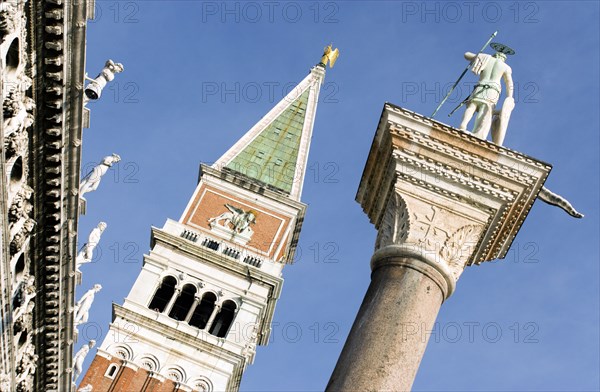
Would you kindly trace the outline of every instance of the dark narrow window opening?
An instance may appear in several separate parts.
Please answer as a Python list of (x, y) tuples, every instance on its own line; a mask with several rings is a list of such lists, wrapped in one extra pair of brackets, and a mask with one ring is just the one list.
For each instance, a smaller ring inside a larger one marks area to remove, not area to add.
[(209, 292), (204, 294), (200, 302), (194, 311), (192, 316), (189, 322), (190, 325), (196, 327), (200, 329), (204, 329), (213, 311), (215, 306), (216, 298), (215, 294)]
[(15, 73), (19, 65), (20, 61), (20, 56), (19, 39), (15, 38), (12, 42), (7, 52), (6, 59), (6, 70), (8, 75)]
[(107, 370), (105, 374), (105, 376), (112, 379), (115, 378), (118, 368), (119, 367), (115, 364), (111, 364)]
[(10, 174), (10, 184), (13, 189), (20, 185), (21, 181), (23, 178), (23, 160), (21, 156), (19, 156), (14, 163)]
[(15, 274), (14, 276), (16, 281), (19, 281), (22, 276), (23, 276), (25, 269), (25, 253), (22, 253), (19, 257), (15, 265)]
[(219, 247), (219, 243), (216, 241), (207, 238), (206, 237), (202, 243), (202, 245), (208, 248), (213, 250), (217, 250)]
[(149, 308), (158, 312), (164, 312), (165, 308), (171, 299), (175, 292), (176, 279), (170, 276), (166, 276), (163, 280), (161, 284), (157, 290), (149, 305), (148, 306)]
[(223, 304), (221, 309), (217, 315), (211, 327), (209, 332), (213, 335), (220, 337), (226, 337), (227, 333), (231, 326), (235, 314), (236, 304), (232, 301), (225, 301)]
[(26, 330), (22, 330), (21, 334), (18, 341), (18, 348), (20, 348), (24, 346), (27, 341), (28, 331)]
[(183, 287), (183, 288), (180, 294), (176, 300), (168, 316), (176, 320), (185, 320), (185, 319), (193, 304), (194, 300), (194, 296), (196, 292), (196, 288), (192, 285), (188, 284)]

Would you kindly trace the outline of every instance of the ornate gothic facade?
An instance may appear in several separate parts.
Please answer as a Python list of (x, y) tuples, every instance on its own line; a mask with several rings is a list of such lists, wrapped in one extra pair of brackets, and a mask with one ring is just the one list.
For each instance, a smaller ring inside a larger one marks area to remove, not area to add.
[(86, 112), (83, 106), (83, 92), (86, 24), (92, 5), (88, 1), (66, 2), (59, 0), (29, 1), (0, 1), (0, 88), (2, 92), (2, 110), (0, 114), (1, 165), (0, 182), (0, 237), (2, 242), (0, 256), (0, 299), (1, 325), (0, 391), (70, 391), (74, 336), (73, 332), (74, 274), (78, 216), (78, 195), (82, 126)]

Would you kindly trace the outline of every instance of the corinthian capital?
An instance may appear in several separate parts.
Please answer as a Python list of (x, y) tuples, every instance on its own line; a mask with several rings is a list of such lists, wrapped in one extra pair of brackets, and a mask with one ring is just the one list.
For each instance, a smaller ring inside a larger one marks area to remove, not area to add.
[(475, 137), (396, 106), (386, 104), (363, 174), (356, 198), (378, 231), (376, 250), (392, 245), (401, 245), (403, 249), (418, 253), (436, 263), (441, 263), (456, 281), (466, 266), (504, 257), (528, 213), (550, 170), (550, 166), (532, 158)]
[(456, 281), (460, 275), (473, 254), (479, 241), (483, 226), (482, 222), (475, 219), (471, 219), (460, 213), (461, 207), (450, 203), (443, 206), (428, 202), (412, 194), (401, 194), (399, 190), (394, 190), (390, 195), (379, 226), (375, 249), (379, 249), (389, 245), (404, 245), (428, 257), (438, 263), (443, 263), (451, 272)]

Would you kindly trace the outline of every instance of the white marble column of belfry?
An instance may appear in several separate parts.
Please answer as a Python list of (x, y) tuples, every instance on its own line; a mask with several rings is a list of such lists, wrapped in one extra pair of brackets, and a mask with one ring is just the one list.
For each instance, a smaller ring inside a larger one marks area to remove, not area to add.
[(504, 257), (548, 174), (551, 167), (534, 159), (475, 138), (467, 134), (391, 104), (386, 104), (367, 161), (356, 198), (378, 231), (374, 255), (371, 260), (371, 282), (325, 391), (407, 391), (411, 388), (441, 305), (453, 293), (458, 279), (466, 266)]

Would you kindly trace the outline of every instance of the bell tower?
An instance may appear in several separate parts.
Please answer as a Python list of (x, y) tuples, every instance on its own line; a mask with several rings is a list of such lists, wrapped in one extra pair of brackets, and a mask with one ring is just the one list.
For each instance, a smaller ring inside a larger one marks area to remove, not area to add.
[(320, 63), (283, 99), (274, 107), (213, 165), (201, 165), (200, 180), (180, 220), (168, 220), (162, 228), (151, 228), (151, 252), (144, 256), (143, 267), (123, 305), (113, 304), (113, 322), (91, 365), (79, 385), (84, 390), (89, 384), (93, 391), (237, 391), (246, 366), (254, 361), (256, 345), (268, 344), (276, 302), (281, 293), (283, 268), (293, 260), (306, 207), (300, 200), (320, 88), (325, 75), (325, 63), (334, 63), (337, 52), (329, 47)]

